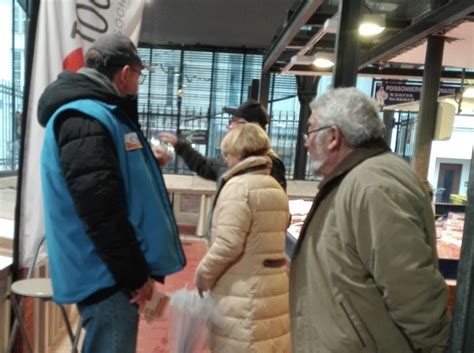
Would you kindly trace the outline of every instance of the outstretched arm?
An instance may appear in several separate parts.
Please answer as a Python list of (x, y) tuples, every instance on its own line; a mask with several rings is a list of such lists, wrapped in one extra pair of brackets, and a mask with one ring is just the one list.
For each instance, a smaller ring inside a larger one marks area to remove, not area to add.
[(183, 139), (179, 139), (176, 135), (169, 133), (161, 133), (157, 136), (164, 141), (174, 145), (176, 153), (182, 158), (190, 170), (194, 171), (203, 178), (216, 181), (221, 174), (223, 170), (228, 169), (223, 159), (219, 157), (213, 158), (204, 156), (193, 148), (190, 143)]

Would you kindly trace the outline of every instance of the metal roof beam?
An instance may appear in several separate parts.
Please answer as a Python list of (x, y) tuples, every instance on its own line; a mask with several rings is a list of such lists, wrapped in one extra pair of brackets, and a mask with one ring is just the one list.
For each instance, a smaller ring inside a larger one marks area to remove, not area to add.
[(384, 42), (374, 47), (365, 53), (362, 54), (359, 64), (360, 69), (372, 63), (380, 61), (384, 59), (395, 55), (402, 50), (406, 48), (414, 45), (428, 36), (445, 27), (457, 21), (462, 19), (474, 11), (474, 4), (473, 0), (454, 0), (446, 4), (427, 14), (425, 17), (421, 18), (408, 27), (402, 30)]
[[(359, 76), (367, 76), (375, 78), (385, 78), (394, 80), (421, 79), (425, 70), (404, 68), (384, 68), (380, 69), (375, 67), (367, 67), (359, 70)], [(328, 75), (332, 75), (332, 69), (325, 70), (317, 69), (312, 66), (302, 65), (296, 64), (285, 74), (290, 75), (313, 76)], [(445, 70), (441, 72), (441, 79), (446, 80), (461, 81), (462, 77), (462, 71)], [(474, 79), (474, 72), (470, 71), (464, 73), (465, 79)]]
[(288, 45), (299, 32), (302, 26), (304, 26), (314, 13), (322, 4), (324, 0), (307, 0), (299, 9), (299, 10), (291, 19), (289, 24), (284, 29), (273, 43), (264, 58), (263, 65), (263, 71), (267, 72), (275, 62)]
[(323, 13), (319, 11), (314, 13), (309, 19), (306, 24), (307, 25), (323, 25), (326, 20), (334, 16), (335, 13), (337, 13), (337, 7), (335, 7), (335, 9), (333, 12), (329, 13)]

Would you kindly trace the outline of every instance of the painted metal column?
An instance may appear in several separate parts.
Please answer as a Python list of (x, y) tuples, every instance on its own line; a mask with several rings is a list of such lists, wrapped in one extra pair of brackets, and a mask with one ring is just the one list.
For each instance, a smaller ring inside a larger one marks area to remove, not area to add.
[(392, 110), (385, 110), (387, 111), (383, 111), (383, 120), (386, 130), (385, 140), (388, 146), (390, 146), (392, 137), (392, 133), (395, 121), (394, 117), (394, 113), (396, 113)]
[(295, 153), (294, 176), (294, 180), (304, 180), (306, 172), (307, 153), (302, 136), (302, 134), (306, 132), (308, 119), (311, 113), (310, 104), (316, 95), (317, 91), (317, 87), (320, 77), (318, 76), (296, 76), (298, 87), (298, 97), (300, 104), (300, 113), (299, 118), (297, 140)]
[(474, 290), (473, 286), (474, 274), (474, 147), (473, 149), (471, 160), (469, 181), (467, 193), (467, 201), (461, 251), (461, 255), (458, 266), (457, 277), (456, 296), (454, 306), (452, 327), (449, 345), (447, 353), (474, 352), (474, 306), (471, 304), (474, 303)]
[(258, 100), (259, 94), (260, 80), (258, 79), (252, 79), (251, 84), (248, 88), (248, 98), (250, 99)]
[(269, 95), (270, 89), (270, 73), (268, 72), (262, 71), (260, 83), (259, 96), (259, 102), (268, 110)]
[(335, 50), (336, 56), (336, 60), (333, 73), (332, 87), (345, 87), (356, 86), (357, 72), (358, 74), (360, 42), (358, 36), (358, 29), (363, 10), (364, 0), (339, 0), (339, 21), (336, 39), (336, 45)]
[(433, 139), (436, 120), (441, 71), (442, 67), (442, 60), (444, 48), (444, 38), (437, 36), (430, 36), (428, 40), (425, 60), (425, 64), (420, 102), (420, 108), (416, 128), (416, 136), (412, 163), (414, 171), (422, 181), (426, 182), (428, 173), (429, 162), (430, 158), (431, 146)]

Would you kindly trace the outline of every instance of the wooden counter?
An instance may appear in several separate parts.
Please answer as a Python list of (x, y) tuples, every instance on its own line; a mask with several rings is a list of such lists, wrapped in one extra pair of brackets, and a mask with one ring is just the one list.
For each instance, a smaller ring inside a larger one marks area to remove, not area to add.
[[(175, 194), (196, 194), (201, 195), (199, 214), (196, 232), (196, 236), (205, 236), (205, 224), (207, 215), (211, 206), (212, 198), (216, 191), (216, 182), (204, 179), (196, 175), (186, 175), (164, 174), (164, 178), (167, 189), (170, 194), (171, 199), (173, 202)], [(287, 183), (287, 191), (289, 198), (293, 199), (298, 198), (313, 199), (318, 190), (317, 186), (318, 182), (311, 181), (289, 180)]]
[(167, 189), (170, 194), (171, 199), (173, 204), (175, 194), (182, 194), (201, 195), (198, 219), (198, 223), (196, 229), (196, 236), (205, 236), (205, 227), (208, 210), (211, 206), (212, 197), (216, 191), (216, 183), (213, 181), (207, 180), (195, 175), (186, 175), (164, 174), (164, 178)]
[[(213, 195), (216, 190), (216, 182), (204, 179), (196, 175), (185, 175), (163, 174), (166, 186), (169, 192), (174, 193), (203, 194)], [(299, 180), (287, 180), (287, 193), (290, 198), (300, 198), (313, 199), (319, 189), (317, 187), (320, 182)]]
[(318, 191), (319, 182), (314, 181), (294, 180), (288, 180), (287, 183), (287, 194), (290, 199), (296, 199), (300, 198), (313, 200)]
[(10, 271), (10, 267), (12, 263), (12, 258), (9, 256), (4, 256), (0, 255), (0, 352), (4, 352), (6, 348), (7, 342), (9, 336), (10, 316), (10, 303), (7, 298), (11, 281)]

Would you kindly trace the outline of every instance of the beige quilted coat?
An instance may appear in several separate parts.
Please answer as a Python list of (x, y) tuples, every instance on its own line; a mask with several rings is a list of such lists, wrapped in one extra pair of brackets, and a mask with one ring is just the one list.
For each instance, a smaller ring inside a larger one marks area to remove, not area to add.
[(211, 246), (197, 268), (195, 280), (200, 288), (210, 290), (217, 302), (224, 319), (221, 327), (213, 329), (210, 346), (213, 353), (290, 352), (288, 278), (285, 265), (270, 267), (264, 266), (264, 260), (284, 260), (285, 233), (289, 219), (287, 195), (276, 181), (270, 176), (271, 159), (264, 157), (249, 157), (223, 175), (224, 186), (219, 191), (213, 212), (211, 227)]

